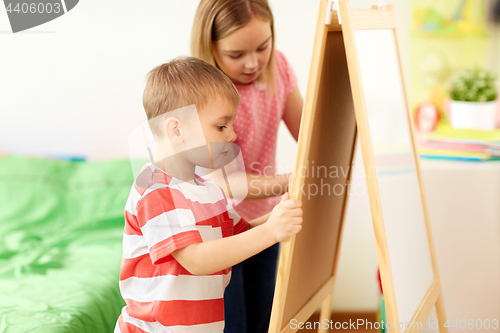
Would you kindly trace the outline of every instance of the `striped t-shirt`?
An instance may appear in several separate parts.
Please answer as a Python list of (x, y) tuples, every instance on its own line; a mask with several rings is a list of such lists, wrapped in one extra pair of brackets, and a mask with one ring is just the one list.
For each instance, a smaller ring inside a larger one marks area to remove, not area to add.
[(122, 295), (127, 305), (123, 308), (114, 332), (180, 332), (184, 333), (213, 332), (222, 333), (224, 326), (224, 311), (223, 298), (224, 290), (230, 279), (231, 267), (210, 275), (198, 276), (192, 275), (174, 259), (171, 253), (194, 243), (227, 237), (248, 230), (248, 223), (237, 215), (228, 203), (222, 190), (214, 183), (195, 176), (202, 185), (195, 185), (184, 182), (167, 174), (149, 162), (144, 167), (134, 183), (127, 201), (125, 211), (125, 225), (123, 239), (123, 254), (119, 284)]

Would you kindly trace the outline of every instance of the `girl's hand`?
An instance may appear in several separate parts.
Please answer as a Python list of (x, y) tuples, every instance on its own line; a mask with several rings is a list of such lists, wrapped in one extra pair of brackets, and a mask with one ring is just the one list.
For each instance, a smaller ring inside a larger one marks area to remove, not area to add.
[(303, 212), (301, 207), (303, 203), (299, 200), (289, 198), (290, 195), (287, 191), (284, 195), (280, 203), (275, 206), (268, 220), (264, 225), (275, 242), (282, 242), (300, 231), (302, 227), (302, 218)]
[(285, 188), (285, 191), (283, 192), (288, 193), (286, 192), (290, 193), (291, 192), (291, 188), (292, 184), (293, 173), (289, 173), (291, 174), (288, 174), (288, 182)]

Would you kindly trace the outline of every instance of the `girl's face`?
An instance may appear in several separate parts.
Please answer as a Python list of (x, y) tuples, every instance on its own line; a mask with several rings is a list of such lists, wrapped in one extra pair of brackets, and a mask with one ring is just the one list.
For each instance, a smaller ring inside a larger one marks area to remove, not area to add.
[(219, 67), (235, 84), (249, 84), (255, 81), (260, 75), (267, 65), (271, 53), (272, 43), (272, 36), (270, 23), (261, 19), (254, 17), (248, 24), (240, 28), (224, 38), (213, 43), (214, 56)]

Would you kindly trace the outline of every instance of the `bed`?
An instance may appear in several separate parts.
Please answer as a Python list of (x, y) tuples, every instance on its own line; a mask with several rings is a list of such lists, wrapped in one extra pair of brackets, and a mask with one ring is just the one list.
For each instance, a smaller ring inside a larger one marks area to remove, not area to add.
[(119, 291), (118, 282), (122, 251), (122, 242), (124, 206), (133, 181), (129, 160), (119, 160), (92, 162), (72, 162), (41, 158), (30, 158), (4, 154), (0, 159), (0, 333), (41, 332), (57, 333), (62, 332), (112, 332), (124, 302)]

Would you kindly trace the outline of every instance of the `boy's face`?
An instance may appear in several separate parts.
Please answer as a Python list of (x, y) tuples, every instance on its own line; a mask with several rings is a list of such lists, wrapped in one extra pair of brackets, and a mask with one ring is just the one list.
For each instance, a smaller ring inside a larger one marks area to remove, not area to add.
[(236, 113), (236, 109), (229, 101), (224, 98), (218, 98), (208, 103), (202, 110), (201, 108), (198, 113), (206, 142), (208, 145), (211, 154), (213, 165), (204, 167), (215, 167), (216, 169), (223, 165), (229, 159), (228, 155), (230, 155), (232, 147), (232, 143), (236, 140), (233, 124)]
[(236, 107), (232, 105), (229, 101), (223, 98), (218, 98), (210, 103), (199, 112), (201, 124), (205, 138), (210, 147), (213, 159), (223, 159), (227, 155), (231, 147), (231, 143), (236, 140), (236, 134), (233, 125), (236, 114)]

